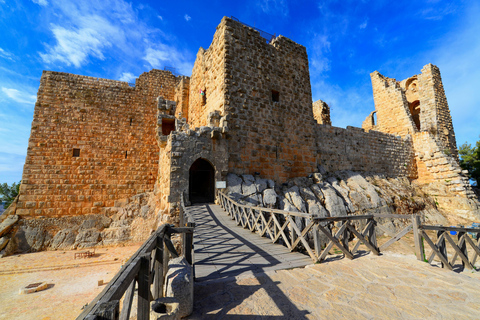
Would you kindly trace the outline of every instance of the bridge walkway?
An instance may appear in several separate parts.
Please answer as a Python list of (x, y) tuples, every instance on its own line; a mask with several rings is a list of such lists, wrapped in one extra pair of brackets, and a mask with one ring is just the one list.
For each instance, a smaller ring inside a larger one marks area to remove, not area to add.
[(198, 204), (186, 208), (187, 212), (193, 216), (196, 224), (194, 238), (194, 254), (196, 281), (206, 281), (229, 278), (237, 276), (247, 276), (274, 270), (289, 269), (297, 267), (302, 267), (312, 264), (312, 260), (306, 255), (295, 252), (290, 252), (288, 248), (278, 244), (274, 244), (268, 239), (260, 237), (246, 229), (239, 227), (220, 206), (212, 204)]

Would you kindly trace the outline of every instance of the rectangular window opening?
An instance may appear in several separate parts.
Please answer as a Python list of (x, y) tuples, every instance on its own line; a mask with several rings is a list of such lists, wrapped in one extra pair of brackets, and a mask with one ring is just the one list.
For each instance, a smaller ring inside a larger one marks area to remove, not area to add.
[(274, 90), (272, 90), (272, 101), (275, 102), (279, 102), (279, 92)]
[(125, 159), (127, 159), (128, 153), (128, 151), (125, 151)]
[(130, 118), (130, 126), (132, 126), (133, 118)]
[(73, 151), (73, 157), (80, 157), (80, 149), (74, 148)]
[(168, 135), (173, 131), (175, 131), (175, 119), (162, 118), (162, 134), (164, 135)]

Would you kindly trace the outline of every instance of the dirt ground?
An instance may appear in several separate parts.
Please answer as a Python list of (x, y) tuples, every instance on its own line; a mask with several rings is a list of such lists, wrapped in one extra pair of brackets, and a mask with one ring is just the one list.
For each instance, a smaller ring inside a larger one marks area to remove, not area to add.
[[(74, 319), (79, 315), (83, 307), (102, 291), (105, 285), (98, 286), (98, 281), (103, 280), (105, 284), (117, 273), (120, 268), (138, 248), (141, 244), (120, 247), (113, 247), (96, 249), (95, 256), (88, 258), (74, 259), (74, 253), (81, 251), (49, 251), (11, 256), (0, 259), (0, 319), (22, 319), (26, 320), (33, 319), (47, 320)], [(37, 282), (47, 282), (49, 286), (47, 290), (29, 294), (19, 294), (20, 288)]]

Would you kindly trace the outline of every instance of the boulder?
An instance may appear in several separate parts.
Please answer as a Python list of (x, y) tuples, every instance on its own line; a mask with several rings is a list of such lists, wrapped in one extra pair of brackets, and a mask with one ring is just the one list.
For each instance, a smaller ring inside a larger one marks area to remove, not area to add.
[(169, 269), (166, 275), (166, 297), (172, 297), (177, 299), (179, 303), (178, 316), (181, 317), (185, 317), (191, 314), (193, 310), (193, 290), (194, 286), (192, 268), (185, 259), (184, 257), (179, 257), (169, 261)]
[(300, 194), (300, 191), (298, 186), (294, 186), (290, 188), (285, 193), (285, 198), (299, 210), (297, 211), (303, 212), (307, 212), (306, 208), (305, 203)]
[(69, 229), (64, 229), (59, 231), (58, 231), (53, 238), (53, 239), (50, 245), (52, 249), (66, 249), (71, 247), (75, 242), (76, 237), (76, 233), (73, 230)]
[(230, 193), (235, 193), (240, 194), (242, 193), (242, 189), (241, 184), (242, 186), (242, 181), (241, 177), (237, 176), (236, 174), (230, 173), (227, 176), (227, 192)]
[(258, 193), (262, 193), (267, 187), (267, 181), (266, 179), (262, 179), (258, 177), (256, 177), (255, 181), (255, 185)]
[(338, 216), (343, 216), (347, 215), (347, 212), (344, 203), (343, 199), (339, 196), (334, 188), (328, 183), (323, 184), (319, 186), (321, 190), (325, 197), (325, 207), (329, 213), (331, 217)]
[(19, 220), (19, 216), (17, 215), (9, 215), (0, 225), (0, 237), (7, 233), (15, 223)]
[(92, 247), (96, 245), (97, 245), (100, 240), (100, 232), (96, 229), (87, 229), (89, 230), (84, 230), (80, 231), (76, 237), (74, 245), (74, 248), (81, 248)]
[(257, 189), (255, 185), (254, 181), (247, 180), (242, 183), (242, 194), (245, 196), (251, 195), (256, 193)]
[(265, 206), (270, 208), (274, 208), (277, 201), (277, 194), (274, 189), (265, 189), (263, 193), (263, 202)]

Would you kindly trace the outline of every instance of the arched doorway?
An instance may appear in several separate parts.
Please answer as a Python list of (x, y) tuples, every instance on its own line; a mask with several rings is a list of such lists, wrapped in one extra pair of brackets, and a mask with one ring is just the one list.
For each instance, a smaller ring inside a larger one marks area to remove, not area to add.
[(214, 202), (214, 190), (215, 192), (214, 183), (214, 173), (215, 171), (212, 165), (207, 161), (203, 159), (199, 158), (192, 165), (189, 170), (189, 198), (191, 203), (197, 203)]

